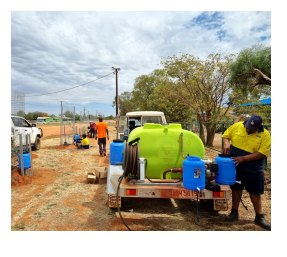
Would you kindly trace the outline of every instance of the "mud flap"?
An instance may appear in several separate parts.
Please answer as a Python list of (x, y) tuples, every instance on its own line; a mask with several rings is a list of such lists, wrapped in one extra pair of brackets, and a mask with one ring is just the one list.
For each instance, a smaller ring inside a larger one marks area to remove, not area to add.
[(219, 211), (227, 211), (228, 209), (228, 203), (227, 199), (214, 199), (214, 210)]
[(118, 200), (118, 205), (120, 209), (121, 207), (121, 197), (119, 196), (117, 197), (116, 195), (108, 194), (108, 204), (109, 208), (117, 208), (117, 202)]

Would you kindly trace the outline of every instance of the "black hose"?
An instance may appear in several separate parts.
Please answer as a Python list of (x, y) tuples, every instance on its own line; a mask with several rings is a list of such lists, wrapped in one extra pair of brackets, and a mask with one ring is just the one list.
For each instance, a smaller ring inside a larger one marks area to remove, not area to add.
[(238, 194), (240, 197), (240, 199), (241, 202), (245, 209), (248, 210), (247, 206), (245, 205), (242, 199), (242, 195), (240, 196), (240, 192), (238, 191), (237, 190)]
[(199, 222), (199, 209), (198, 207), (199, 203), (198, 205), (199, 201), (199, 191), (197, 191), (197, 196), (196, 211), (196, 222)]
[[(170, 182), (169, 180), (169, 182), (165, 181), (152, 181), (147, 175), (147, 167), (146, 169), (147, 165), (147, 159), (145, 165), (146, 166), (145, 169), (145, 177), (149, 182), (154, 183), (170, 183), (170, 184), (174, 183), (172, 184), (177, 183), (183, 180), (182, 179), (181, 177), (179, 180)], [(168, 171), (170, 171), (169, 169)]]
[(123, 174), (120, 178), (119, 176), (119, 181), (117, 189), (116, 196), (117, 209), (120, 217), (122, 221), (129, 231), (131, 231), (130, 227), (128, 226), (121, 214), (121, 213), (118, 202), (118, 198), (120, 185), (124, 177)]
[[(163, 175), (163, 179), (166, 179), (166, 174), (170, 172), (171, 173), (182, 173), (182, 168), (173, 168), (169, 169), (165, 171), (164, 171)], [(179, 179), (182, 180), (182, 179), (183, 178)]]
[(126, 144), (125, 153), (124, 166), (123, 164), (124, 173), (124, 177), (127, 177), (131, 179), (138, 179), (139, 176), (138, 171), (138, 144), (132, 145)]

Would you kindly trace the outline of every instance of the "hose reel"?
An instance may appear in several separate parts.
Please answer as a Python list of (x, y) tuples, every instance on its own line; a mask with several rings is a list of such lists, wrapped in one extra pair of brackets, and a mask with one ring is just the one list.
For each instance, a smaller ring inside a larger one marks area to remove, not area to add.
[(138, 165), (139, 151), (138, 142), (140, 139), (141, 138), (136, 138), (136, 139), (128, 143), (127, 142), (125, 143), (124, 158), (123, 166), (124, 172), (123, 174), (125, 178), (130, 179), (139, 179), (140, 175), (139, 172), (139, 163)]

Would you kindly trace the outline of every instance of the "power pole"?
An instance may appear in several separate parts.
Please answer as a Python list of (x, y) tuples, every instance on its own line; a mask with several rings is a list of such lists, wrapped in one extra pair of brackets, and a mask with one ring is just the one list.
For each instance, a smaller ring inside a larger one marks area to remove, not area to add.
[(116, 77), (116, 115), (118, 118), (118, 71), (120, 71), (120, 68), (117, 68), (113, 67), (111, 68), (115, 71)]
[(116, 127), (117, 131), (116, 135), (116, 139), (118, 139), (118, 135), (119, 123), (119, 119), (118, 104), (119, 104), (118, 97), (118, 71), (120, 71), (120, 68), (117, 68), (113, 67), (111, 68), (115, 71), (116, 77), (116, 100), (115, 98), (116, 106)]

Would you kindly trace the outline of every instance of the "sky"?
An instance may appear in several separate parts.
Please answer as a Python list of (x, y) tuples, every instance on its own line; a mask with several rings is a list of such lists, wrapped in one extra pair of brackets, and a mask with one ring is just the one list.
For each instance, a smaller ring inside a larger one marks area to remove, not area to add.
[(115, 109), (112, 105), (116, 94), (116, 76), (112, 67), (119, 68), (118, 77), (118, 94), (128, 91), (132, 91), (137, 77), (151, 73), (155, 69), (162, 68), (161, 61), (169, 56), (188, 53), (204, 59), (208, 54), (218, 52), (225, 54), (233, 53), (237, 54), (243, 49), (258, 44), (266, 46), (271, 46), (271, 11), (265, 11), (127, 11), (94, 11), (90, 12), (82, 11), (54, 11), (33, 12), (29, 11), (16, 11), (11, 13), (11, 89), (18, 93), (25, 94), (25, 112), (41, 111), (57, 115), (61, 113), (61, 101), (64, 111), (76, 109), (76, 113), (115, 115)]
[[(1, 137), (0, 185), (1, 209), (0, 229), (1, 251), (23, 256), (38, 256), (39, 252), (44, 256), (81, 256), (96, 253), (124, 256), (131, 252), (142, 256), (150, 253), (168, 256), (195, 254), (202, 256), (218, 253), (241, 256), (243, 251), (262, 256), (272, 256), (274, 248), (283, 252), (284, 246), (280, 241), (284, 226), (285, 215), (283, 203), (285, 181), (284, 162), (286, 155), (280, 146), (285, 143), (282, 129), (287, 119), (281, 118), (284, 113), (285, 94), (283, 90), (286, 79), (286, 8), (283, 1), (257, 0), (232, 1), (228, 0), (203, 0), (199, 1), (187, 0), (120, 0), (74, 0), (64, 1), (15, 0), (11, 1), (0, 1), (0, 43), (1, 91), (0, 95), (2, 123), (0, 127)], [(67, 108), (76, 108), (76, 113), (86, 108), (87, 113), (101, 112), (107, 115), (116, 113), (111, 104), (115, 96), (115, 75), (111, 73), (113, 67), (119, 68), (119, 93), (132, 90), (135, 78), (159, 68), (161, 59), (174, 54), (189, 53), (204, 58), (209, 52), (235, 53), (256, 43), (261, 43), (267, 46), (271, 45), (271, 26), (272, 28), (272, 210), (272, 231), (259, 233), (229, 232), (174, 232), (152, 233), (118, 232), (52, 232), (11, 232), (11, 220), (10, 151), (6, 146), (10, 146), (10, 129), (11, 90), (18, 90), (26, 94), (25, 111), (44, 111), (55, 114), (59, 113), (61, 100)], [(172, 246), (167, 244), (172, 240)]]

